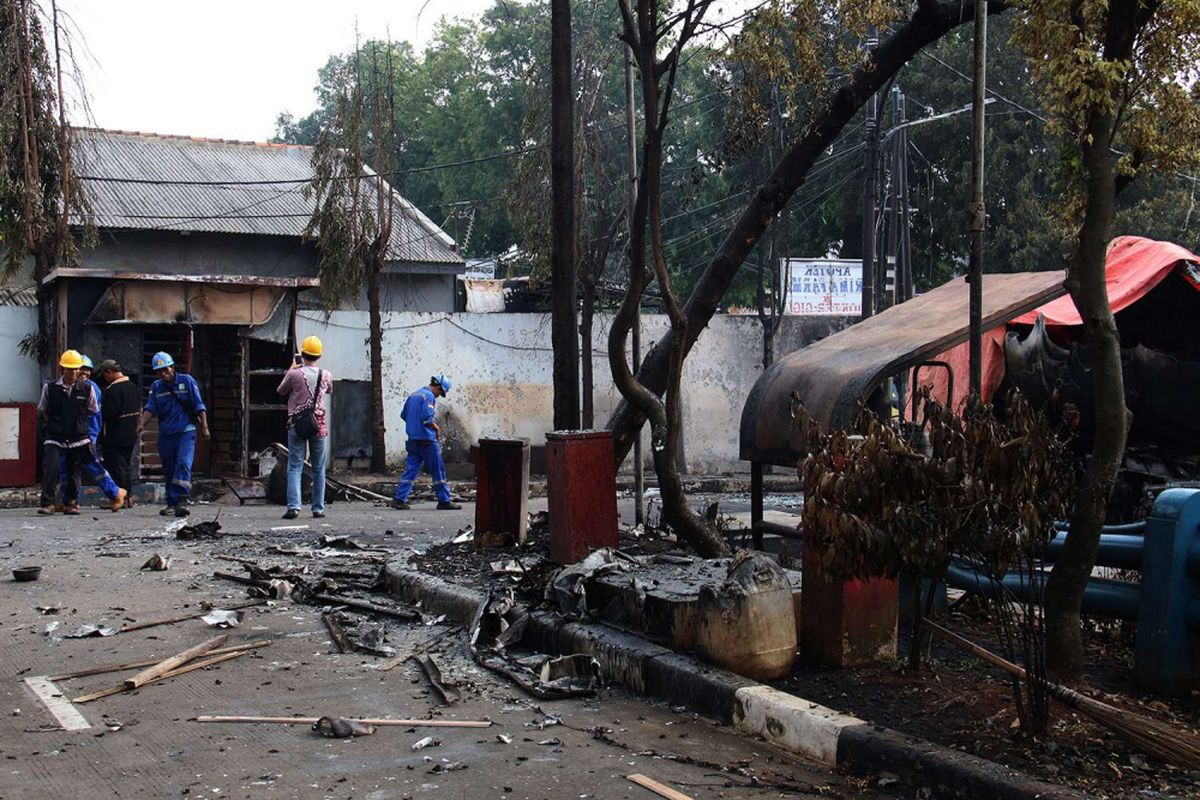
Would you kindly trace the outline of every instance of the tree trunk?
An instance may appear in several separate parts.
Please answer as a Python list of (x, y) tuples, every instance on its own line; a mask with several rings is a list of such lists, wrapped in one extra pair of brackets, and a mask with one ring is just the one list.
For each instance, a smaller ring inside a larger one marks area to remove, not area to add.
[[(1080, 616), (1085, 587), (1094, 566), (1110, 493), (1117, 477), (1125, 449), (1129, 415), (1125, 400), (1119, 336), (1107, 293), (1106, 254), (1115, 209), (1116, 171), (1111, 148), (1115, 122), (1112, 111), (1099, 101), (1092, 106), (1081, 142), (1086, 191), (1086, 206), (1072, 260), (1068, 266), (1067, 287), (1082, 320), (1092, 376), (1095, 431), (1086, 471), (1079, 489), (1068, 535), (1045, 587), (1046, 665), (1049, 676), (1059, 682), (1078, 683), (1084, 678), (1085, 659)], [(1129, 59), (1137, 31), (1138, 0), (1115, 0), (1110, 4), (1104, 60), (1117, 63)]]
[[(873, 58), (855, 70), (849, 81), (831, 94), (799, 140), (787, 150), (766, 182), (759, 187), (703, 273), (683, 308), (687, 323), (680, 350), (685, 358), (718, 308), (748, 254), (805, 179), (814, 162), (825, 151), (871, 95), (922, 49), (963, 23), (973, 20), (976, 2), (945, 1), (920, 3), (912, 18), (874, 52)], [(666, 390), (671, 356), (678, 332), (674, 328), (659, 340), (645, 357), (636, 379), (658, 396)], [(614, 432), (615, 460), (619, 468), (645, 420), (645, 415), (625, 399), (615, 409), (606, 426)], [(1001, 0), (987, 0), (988, 14), (999, 13), (1008, 6)]]
[(573, 67), (571, 39), (570, 0), (551, 0), (551, 133), (552, 246), (551, 261), (552, 315), (552, 338), (554, 373), (554, 427), (558, 430), (578, 429), (580, 422), (579, 393), (579, 355), (576, 276), (576, 224), (575, 189)]
[(382, 326), (380, 302), (380, 286), (382, 265), (373, 259), (373, 263), (368, 267), (368, 282), (367, 289), (369, 312), (369, 346), (372, 399), (372, 425), (371, 438), (372, 444), (371, 471), (377, 473), (386, 472), (385, 418), (384, 413), (382, 351)]

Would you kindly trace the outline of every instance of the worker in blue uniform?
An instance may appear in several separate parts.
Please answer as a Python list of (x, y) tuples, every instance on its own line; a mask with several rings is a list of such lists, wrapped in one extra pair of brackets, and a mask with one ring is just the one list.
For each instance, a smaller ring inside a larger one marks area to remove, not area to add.
[(398, 509), (409, 509), (408, 499), (423, 466), (431, 473), (439, 510), (458, 510), (462, 506), (452, 502), (438, 439), (440, 428), (435, 420), (436, 398), (445, 396), (451, 388), (451, 380), (440, 374), (431, 378), (429, 386), (422, 388), (408, 397), (401, 412), (401, 417), (406, 426), (407, 442), (407, 460), (405, 470), (396, 488), (391, 507)]
[(139, 421), (138, 436), (152, 415), (158, 419), (158, 450), (162, 464), (166, 495), (166, 506), (159, 515), (185, 517), (190, 513), (187, 507), (191, 488), (192, 465), (197, 432), (202, 439), (210, 438), (206, 411), (197, 382), (189, 375), (175, 371), (173, 358), (164, 351), (153, 355), (151, 366), (157, 377), (151, 387), (145, 408)]
[[(81, 353), (80, 357), (82, 365), (78, 372), (78, 379), (89, 388), (96, 402), (96, 412), (89, 416), (87, 423), (87, 433), (94, 449), (97, 445), (98, 437), (102, 426), (101, 405), (102, 396), (99, 387), (91, 380), (94, 364), (89, 356)], [(73, 462), (76, 472), (73, 483), (67, 481), (68, 459), (60, 459), (59, 476), (59, 484), (63, 493), (62, 501), (59, 507), (64, 509), (70, 506), (78, 506), (79, 496), (82, 492), (81, 469), (81, 463), (78, 459)], [(75, 497), (67, 497), (66, 493), (69, 486), (76, 486)]]

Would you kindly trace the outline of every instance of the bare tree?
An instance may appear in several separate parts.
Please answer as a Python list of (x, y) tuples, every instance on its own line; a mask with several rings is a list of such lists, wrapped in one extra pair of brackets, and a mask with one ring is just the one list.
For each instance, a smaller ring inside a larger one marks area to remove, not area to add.
[[(656, 0), (637, 0), (636, 10), (628, 0), (618, 0), (624, 26), (622, 38), (630, 47), (641, 76), (644, 129), (641, 168), (634, 207), (629, 222), (629, 284), (623, 302), (614, 319), (608, 341), (609, 360), (616, 386), (625, 400), (650, 422), (653, 460), (663, 496), (663, 521), (702, 556), (717, 556), (727, 549), (716, 528), (689, 508), (683, 490), (678, 459), (682, 420), (681, 387), (685, 352), (682, 344), (688, 337), (689, 321), (672, 288), (662, 235), (662, 187), (663, 135), (668, 123), (678, 67), (685, 46), (696, 35), (712, 0), (687, 0), (679, 11), (667, 14)], [(663, 364), (665, 396), (663, 400), (634, 376), (626, 356), (626, 343), (644, 292), (652, 278), (656, 280), (671, 327), (667, 339), (676, 343), (668, 348)], [(651, 264), (646, 264), (648, 250)]]
[[(867, 100), (923, 48), (972, 18), (980, 4), (977, 0), (920, 0), (911, 15), (895, 26), (895, 32), (819, 100), (798, 139), (787, 149), (766, 181), (757, 190), (700, 277), (682, 309), (686, 325), (673, 327), (647, 354), (637, 374), (637, 382), (654, 397), (662, 396), (669, 386), (672, 363), (688, 353), (720, 305), (743, 263), (782, 209), (803, 184), (814, 163), (833, 142)], [(623, 462), (646, 418), (643, 405), (625, 398), (606, 423), (614, 433), (616, 464)], [(1005, 0), (986, 0), (987, 14), (1004, 11), (1009, 5)]]
[[(345, 297), (360, 297), (365, 283), (369, 317), (368, 343), (372, 389), (372, 471), (383, 472), (386, 468), (385, 421), (383, 399), (381, 281), (392, 235), (395, 194), (384, 177), (395, 171), (396, 135), (391, 46), (386, 47), (386, 81), (379, 66), (379, 42), (370, 44), (371, 79), (365, 88), (363, 78), (363, 54), (356, 45), (353, 61), (343, 66), (348, 70), (341, 93), (318, 138), (311, 157), (315, 175), (304, 191), (317, 199), (313, 215), (305, 229), (305, 236), (315, 237), (320, 251), (321, 296), (327, 308), (336, 307)], [(373, 144), (374, 172), (366, 170), (368, 140)]]

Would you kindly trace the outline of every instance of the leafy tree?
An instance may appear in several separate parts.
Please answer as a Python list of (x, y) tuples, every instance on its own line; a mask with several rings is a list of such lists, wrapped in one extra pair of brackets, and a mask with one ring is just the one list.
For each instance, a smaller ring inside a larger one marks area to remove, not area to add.
[[(67, 124), (63, 98), (62, 49), (69, 46), (59, 23), (57, 8), (52, 2), (49, 19), (36, 0), (0, 0), (0, 251), (0, 284), (12, 279), (27, 257), (32, 259), (38, 302), (38, 332), (35, 341), (22, 343), (22, 347), (46, 364), (51, 351), (51, 322), (48, 315), (49, 301), (43, 281), (58, 263), (73, 263), (78, 259), (77, 244), (68, 226), (71, 216), (82, 222), (85, 242), (94, 234), (89, 206), (72, 164), (72, 131)], [(45, 22), (50, 22), (49, 43)]]
[(1082, 318), (1093, 388), (1095, 430), (1089, 458), (1064, 548), (1052, 571), (1045, 590), (1049, 669), (1064, 680), (1081, 681), (1085, 664), (1080, 618), (1083, 592), (1094, 565), (1108, 500), (1124, 454), (1129, 417), (1125, 404), (1119, 337), (1106, 290), (1106, 248), (1112, 236), (1118, 192), (1141, 172), (1169, 172), (1200, 163), (1200, 0), (1019, 0), (1018, 23), (1012, 39), (1027, 53), (1054, 131), (1063, 139), (1063, 169), (1070, 178), (1061, 211), (1075, 233), (1065, 284)]
[[(323, 301), (331, 309), (347, 296), (358, 297), (366, 284), (369, 316), (369, 346), (372, 389), (372, 471), (383, 472), (386, 468), (386, 457), (382, 365), (382, 325), (380, 301), (380, 282), (391, 239), (395, 194), (382, 176), (394, 172), (396, 125), (394, 99), (389, 88), (394, 84), (392, 50), (370, 45), (342, 68), (349, 72), (340, 82), (344, 86), (335, 100), (332, 112), (323, 120), (312, 155), (314, 176), (304, 193), (316, 199), (313, 215), (303, 233), (316, 239), (320, 253), (319, 271)], [(370, 69), (369, 80), (363, 80), (364, 52)], [(374, 172), (367, 169), (368, 157), (374, 162)], [(376, 145), (368, 156), (367, 142)]]

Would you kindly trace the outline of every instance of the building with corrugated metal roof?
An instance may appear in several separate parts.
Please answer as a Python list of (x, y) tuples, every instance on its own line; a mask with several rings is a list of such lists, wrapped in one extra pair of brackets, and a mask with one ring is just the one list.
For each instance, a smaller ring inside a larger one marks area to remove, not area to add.
[[(293, 358), (297, 308), (325, 308), (319, 293), (317, 245), (303, 234), (316, 204), (307, 188), (313, 176), (310, 147), (79, 128), (73, 153), (99, 237), (95, 245), (82, 251), (79, 264), (55, 269), (46, 279), (52, 299), (56, 353), (71, 346), (98, 358), (115, 358), (146, 392), (153, 379), (148, 362), (155, 351), (165, 350), (200, 382), (209, 411), (212, 440), (198, 447), (196, 470), (213, 474), (253, 474), (255, 454), (283, 436), (287, 411), (274, 389)], [(453, 239), (391, 187), (392, 225), (381, 289), (383, 311), (454, 311), (456, 277), (466, 269)], [(152, 429), (143, 441), (142, 477), (154, 477), (157, 457)], [(366, 310), (365, 296), (342, 300), (339, 310)], [(375, 176), (363, 179), (373, 202)]]

